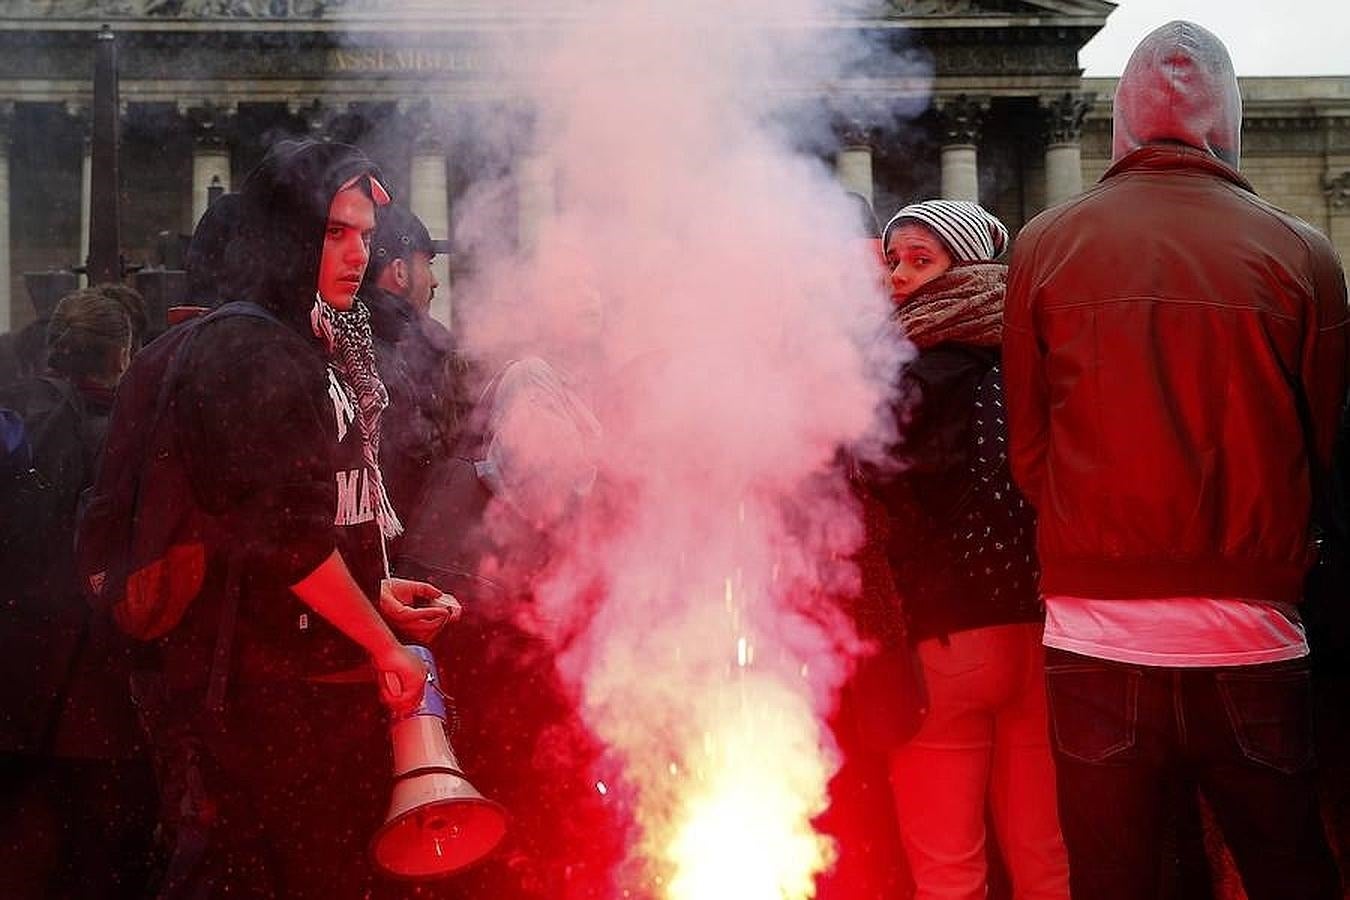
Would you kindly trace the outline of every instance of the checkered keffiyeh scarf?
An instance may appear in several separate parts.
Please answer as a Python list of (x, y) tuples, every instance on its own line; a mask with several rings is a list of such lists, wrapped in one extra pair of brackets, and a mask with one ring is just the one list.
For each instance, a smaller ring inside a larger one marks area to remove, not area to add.
[(339, 381), (357, 411), (356, 422), (361, 435), (364, 460), (373, 478), (377, 496), (376, 519), (385, 538), (394, 538), (403, 532), (403, 527), (388, 498), (379, 468), (380, 419), (389, 402), (387, 390), (377, 371), (371, 333), (369, 311), (363, 303), (357, 300), (349, 311), (343, 312), (336, 310), (317, 296), (311, 312), (311, 323), (314, 333), (324, 344), (331, 362), (339, 375)]
[(925, 349), (947, 341), (980, 346), (998, 346), (1001, 342), (1007, 266), (993, 264), (957, 266), (925, 284), (892, 313), (891, 320), (902, 327), (907, 338), (919, 348)]

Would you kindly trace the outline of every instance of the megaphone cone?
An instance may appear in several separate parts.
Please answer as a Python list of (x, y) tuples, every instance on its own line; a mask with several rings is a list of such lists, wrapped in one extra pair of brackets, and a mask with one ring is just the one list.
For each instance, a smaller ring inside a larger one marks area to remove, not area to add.
[(483, 797), (465, 777), (445, 735), (444, 708), (434, 685), (435, 666), (425, 648), (411, 647), (428, 661), (431, 673), (422, 704), (414, 713), (395, 722), (392, 728), (395, 785), (387, 818), (372, 840), (371, 853), (378, 866), (391, 875), (407, 878), (430, 878), (447, 875), (475, 863), (491, 852), (506, 834), (506, 813), (499, 805)]

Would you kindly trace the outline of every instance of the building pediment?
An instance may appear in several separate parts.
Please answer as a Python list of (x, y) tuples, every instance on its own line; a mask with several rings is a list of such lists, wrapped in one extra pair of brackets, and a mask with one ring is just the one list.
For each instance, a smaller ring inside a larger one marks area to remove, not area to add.
[(885, 10), (888, 15), (904, 18), (986, 16), (1004, 17), (1045, 16), (1076, 18), (1103, 19), (1115, 9), (1117, 4), (1103, 0), (885, 0)]
[[(339, 17), (352, 12), (390, 11), (396, 5), (378, 0), (16, 0), (5, 18), (82, 19), (96, 18), (105, 20), (162, 19), (316, 20)], [(415, 7), (428, 5), (415, 2), (407, 5)]]
[[(286, 20), (309, 21), (335, 19), (393, 17), (400, 22), (414, 24), (419, 20), (440, 20), (460, 18), (522, 19), (553, 15), (585, 16), (587, 1), (524, 3), (514, 0), (372, 0), (12, 0), (1, 19), (75, 19)], [(1104, 20), (1117, 4), (1100, 0), (857, 0), (849, 5), (851, 15), (861, 19), (1032, 18)]]

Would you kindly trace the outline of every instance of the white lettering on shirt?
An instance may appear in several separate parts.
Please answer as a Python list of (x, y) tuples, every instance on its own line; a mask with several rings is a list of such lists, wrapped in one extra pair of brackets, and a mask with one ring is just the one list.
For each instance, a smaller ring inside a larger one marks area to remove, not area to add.
[(335, 472), (337, 491), (337, 509), (334, 521), (336, 525), (354, 524), (358, 519), (358, 495), (359, 485), (362, 470), (351, 470)]
[(372, 502), (372, 480), (369, 476), (368, 470), (362, 469), (361, 476), (360, 502), (357, 511), (357, 521), (362, 522), (369, 521), (374, 518), (374, 510)]
[(368, 468), (359, 469), (339, 471), (335, 473), (338, 500), (334, 524), (340, 526), (357, 525), (375, 520), (375, 509), (373, 499), (373, 481)]
[(355, 420), (355, 409), (350, 397), (339, 381), (334, 370), (330, 366), (327, 371), (328, 375), (328, 394), (333, 404), (337, 427), (337, 439), (339, 443), (343, 441), (347, 433), (349, 425)]

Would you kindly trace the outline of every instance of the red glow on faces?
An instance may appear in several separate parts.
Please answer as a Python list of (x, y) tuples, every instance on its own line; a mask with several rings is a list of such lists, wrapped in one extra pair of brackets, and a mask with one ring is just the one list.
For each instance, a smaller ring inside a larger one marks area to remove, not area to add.
[(884, 255), (891, 272), (890, 279), (893, 300), (898, 304), (902, 303), (921, 287), (949, 270), (954, 262), (950, 254), (939, 238), (925, 226), (912, 222), (904, 222), (890, 233)]
[(333, 198), (326, 223), (322, 253), (319, 268), (317, 291), (325, 303), (340, 311), (348, 311), (352, 306), (369, 258), (369, 242), (375, 226), (375, 203), (361, 190), (354, 186), (339, 191)]

